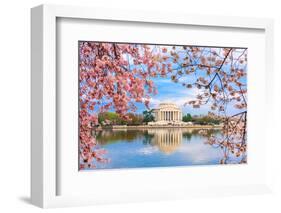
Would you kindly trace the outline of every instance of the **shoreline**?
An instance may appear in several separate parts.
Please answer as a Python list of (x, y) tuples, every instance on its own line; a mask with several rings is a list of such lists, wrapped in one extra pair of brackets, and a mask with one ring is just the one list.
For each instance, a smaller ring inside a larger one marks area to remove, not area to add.
[(96, 129), (105, 130), (111, 129), (114, 130), (126, 130), (143, 129), (149, 129), (166, 128), (172, 128), (189, 129), (222, 129), (222, 126), (216, 125), (217, 126), (207, 125), (198, 125), (182, 126), (164, 125), (151, 126), (147, 125), (131, 126), (121, 125), (117, 125), (119, 126), (107, 126), (99, 127)]

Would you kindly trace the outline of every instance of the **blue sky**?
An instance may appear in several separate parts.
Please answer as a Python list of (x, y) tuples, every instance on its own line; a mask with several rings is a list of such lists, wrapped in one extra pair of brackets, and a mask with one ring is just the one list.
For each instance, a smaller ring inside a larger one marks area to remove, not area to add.
[[(181, 85), (183, 84), (172, 82), (171, 78), (165, 77), (166, 78), (160, 77), (156, 77), (158, 78), (153, 78), (154, 83), (158, 90), (158, 91), (157, 95), (153, 95), (151, 96), (150, 105), (151, 108), (157, 108), (160, 103), (166, 102), (170, 102), (175, 104), (182, 109), (183, 113), (184, 114), (189, 113), (194, 115), (195, 114), (206, 114), (209, 110), (209, 106), (202, 106), (198, 109), (194, 109), (191, 105), (185, 105), (186, 102), (196, 99), (196, 95), (200, 93), (199, 92), (197, 88), (194, 88), (188, 89)], [(145, 110), (146, 110), (145, 106), (143, 104), (137, 103), (136, 105), (138, 109), (136, 113), (141, 113)]]
[[(178, 83), (173, 82), (171, 79), (171, 75), (174, 75), (174, 73), (168, 73), (167, 76), (163, 77), (158, 76), (151, 79), (154, 83), (158, 91), (157, 95), (151, 95), (150, 104), (150, 109), (157, 108), (160, 103), (167, 102), (173, 103), (182, 109), (184, 115), (188, 113), (195, 115), (202, 115), (207, 114), (210, 110), (211, 102), (207, 104), (199, 106), (201, 108), (193, 108), (192, 105), (184, 104), (192, 100), (196, 100), (196, 96), (199, 94), (202, 94), (203, 91), (197, 88), (187, 88), (181, 84), (184, 83), (194, 83), (197, 78), (196, 74), (189, 74), (191, 75), (182, 74), (178, 79)], [(165, 47), (169, 52), (174, 50), (178, 52), (179, 58), (178, 63), (174, 63), (171, 61), (167, 61), (172, 63), (172, 69), (174, 70), (179, 68), (179, 64), (184, 63), (184, 59), (187, 55), (185, 51), (182, 50), (182, 46), (176, 46), (175, 49), (172, 49), (173, 46), (153, 45), (149, 45), (152, 52), (157, 53), (162, 52), (162, 48)], [(211, 50), (215, 50), (218, 54), (219, 57), (224, 58), (222, 51), (223, 48), (218, 48), (202, 47), (202, 53), (204, 56), (208, 56), (211, 54)], [(124, 58), (129, 62), (128, 69), (129, 71), (136, 67), (133, 62), (133, 58), (124, 53)], [(142, 114), (143, 110), (147, 110), (143, 103), (134, 103), (137, 107), (137, 111), (134, 113)], [(207, 79), (211, 80), (213, 76), (207, 76), (206, 71), (200, 70), (197, 66), (196, 71), (201, 76)], [(234, 114), (240, 111), (233, 108), (231, 102), (226, 110), (226, 114)], [(234, 53), (233, 52), (233, 57), (238, 57), (246, 49), (236, 49)], [(221, 69), (226, 71), (230, 69), (230, 65), (224, 65)], [(247, 64), (243, 65), (238, 64), (237, 66), (240, 70), (240, 68), (247, 69)], [(242, 77), (241, 82), (246, 84), (246, 77)], [(146, 69), (146, 67), (140, 64), (139, 68)], [(199, 63), (199, 56), (198, 59), (195, 59), (194, 63)], [(217, 83), (216, 80), (212, 83)], [(114, 109), (110, 110), (114, 112)]]
[[(150, 104), (150, 108), (157, 108), (160, 103), (165, 102), (170, 102), (175, 104), (182, 109), (184, 115), (188, 113), (194, 115), (198, 115), (207, 114), (210, 110), (211, 102), (200, 106), (200, 108), (194, 108), (190, 105), (186, 103), (192, 100), (196, 100), (196, 96), (203, 93), (203, 90), (196, 88), (187, 88), (182, 85), (182, 83), (194, 83), (198, 77), (194, 74), (187, 75), (183, 75), (178, 78), (178, 83), (173, 82), (170, 76), (175, 74), (175, 72), (169, 74), (165, 77), (157, 77), (152, 79), (155, 85), (158, 90), (158, 94), (151, 97)], [(209, 56), (211, 50), (215, 50), (222, 59), (224, 58), (223, 53), (223, 48), (218, 48), (202, 47), (202, 52), (204, 56)], [(179, 54), (178, 64), (184, 63), (184, 58), (187, 56), (186, 51), (182, 51), (182, 46), (176, 46), (174, 50)], [(239, 112), (240, 110), (234, 108), (232, 103), (227, 105), (226, 114), (234, 114)], [(201, 70), (197, 66), (196, 71), (200, 76), (210, 80), (212, 79), (213, 75), (208, 77), (205, 70)], [(163, 46), (151, 45), (151, 49), (156, 52), (160, 49), (164, 47), (169, 51), (167, 52), (173, 51), (171, 46)], [(232, 52), (234, 58), (238, 58), (245, 49), (237, 49)], [(137, 113), (142, 113), (146, 108), (141, 104), (137, 104), (138, 108)], [(172, 63), (172, 68), (182, 70), (177, 63), (173, 63), (172, 61), (168, 61)], [(230, 68), (230, 65), (223, 65), (222, 70), (229, 72)], [(243, 65), (239, 65), (239, 63), (235, 66), (240, 69), (241, 68), (247, 70), (247, 64)], [(247, 81), (246, 76), (240, 79), (241, 83), (246, 84)], [(200, 63), (200, 59), (199, 56), (193, 63)], [(216, 79), (213, 83), (218, 83)], [(232, 86), (235, 88), (235, 85)]]
[[(200, 108), (193, 108), (192, 105), (184, 104), (191, 100), (195, 100), (198, 94), (203, 93), (199, 89), (195, 88), (188, 89), (181, 84), (172, 82), (170, 78), (164, 78), (158, 77), (153, 79), (155, 85), (158, 89), (158, 95), (151, 95), (150, 105), (151, 109), (157, 108), (160, 103), (167, 102), (173, 103), (180, 107), (184, 115), (188, 113), (192, 115), (204, 115), (213, 110), (210, 109), (211, 103), (200, 106)], [(136, 113), (141, 114), (147, 108), (141, 103), (136, 103), (137, 108), (138, 108)], [(227, 110), (227, 114), (234, 114), (240, 111), (234, 108), (230, 104)], [(215, 112), (217, 111), (212, 111)]]

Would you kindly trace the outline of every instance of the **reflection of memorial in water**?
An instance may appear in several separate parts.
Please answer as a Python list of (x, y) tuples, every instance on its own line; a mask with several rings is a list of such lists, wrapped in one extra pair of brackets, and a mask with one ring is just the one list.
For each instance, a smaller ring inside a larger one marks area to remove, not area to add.
[(147, 131), (149, 132), (147, 133), (155, 135), (154, 136), (152, 139), (152, 145), (156, 145), (159, 149), (161, 151), (167, 154), (170, 154), (177, 150), (180, 146), (182, 142), (183, 136), (183, 131), (180, 129), (151, 129)]

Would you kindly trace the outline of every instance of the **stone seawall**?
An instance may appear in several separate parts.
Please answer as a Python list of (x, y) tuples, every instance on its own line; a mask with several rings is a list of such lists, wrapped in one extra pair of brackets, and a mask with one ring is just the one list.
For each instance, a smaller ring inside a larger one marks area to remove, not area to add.
[(151, 126), (145, 125), (135, 126), (117, 125), (119, 126), (111, 126), (101, 127), (98, 129), (113, 129), (117, 130), (122, 129), (122, 130), (131, 129), (146, 129), (163, 128), (176, 128), (193, 129), (221, 129), (222, 127), (223, 126), (215, 125), (217, 126), (207, 125), (198, 125), (180, 126), (168, 126), (170, 125), (161, 126), (159, 125)]

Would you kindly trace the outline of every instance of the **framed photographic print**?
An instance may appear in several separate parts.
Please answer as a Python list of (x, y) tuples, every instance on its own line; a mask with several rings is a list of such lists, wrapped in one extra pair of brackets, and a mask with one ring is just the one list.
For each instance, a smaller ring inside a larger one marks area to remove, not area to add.
[(126, 168), (157, 167), (197, 165), (247, 163), (247, 62), (248, 58), (247, 48), (235, 47), (222, 47), (146, 44), (85, 41), (78, 41), (79, 53), (79, 150), (79, 170)]
[(269, 79), (273, 72), (272, 52), (272, 21), (267, 19), (184, 15), (153, 13), (141, 11), (115, 11), (105, 14), (99, 8), (91, 8), (44, 5), (32, 9), (32, 169), (31, 191), (32, 203), (42, 207), (49, 207), (121, 202), (137, 202), (145, 200), (161, 200), (203, 196), (262, 193), (270, 191), (271, 172), (270, 167), (271, 131), (268, 127), (273, 99), (270, 95)]

